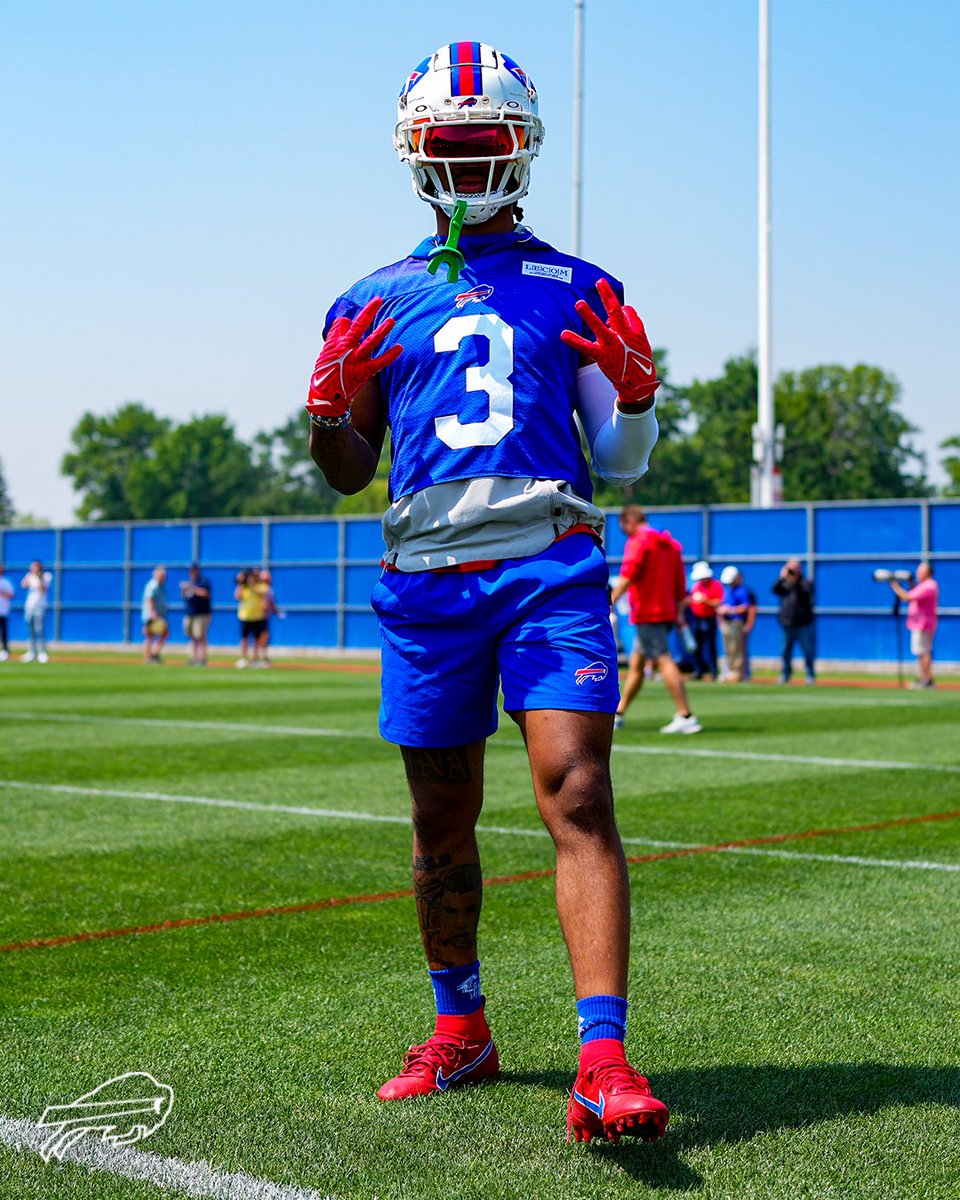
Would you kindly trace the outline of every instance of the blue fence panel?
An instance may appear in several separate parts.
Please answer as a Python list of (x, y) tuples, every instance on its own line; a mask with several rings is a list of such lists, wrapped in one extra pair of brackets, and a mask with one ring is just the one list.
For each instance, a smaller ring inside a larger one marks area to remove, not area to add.
[(193, 557), (193, 530), (190, 524), (164, 525), (135, 525), (131, 529), (131, 559), (133, 563), (154, 566), (174, 563), (189, 564)]
[[(124, 632), (124, 617), (122, 609), (90, 608), (88, 609), (64, 609), (61, 614), (60, 635), (62, 641), (95, 642), (112, 643), (122, 641)], [(51, 630), (51, 622), (48, 614), (47, 628), (49, 636)]]
[(725, 565), (736, 565), (741, 571), (745, 585), (754, 593), (758, 606), (762, 608), (779, 606), (779, 598), (772, 593), (772, 588), (779, 575), (782, 564), (779, 559), (773, 563), (729, 561), (723, 559), (713, 561), (714, 572), (717, 578)]
[(815, 510), (815, 544), (817, 554), (848, 554), (855, 553), (920, 555), (922, 548), (922, 510), (918, 504), (889, 505), (879, 504), (874, 506), (860, 505), (822, 507)]
[(320, 567), (312, 566), (293, 567), (284, 566), (275, 568), (272, 572), (273, 586), (277, 603), (281, 607), (296, 605), (335, 605), (337, 601), (337, 567), (329, 566)]
[(52, 529), (8, 529), (4, 532), (2, 560), (8, 567), (28, 567), (31, 561), (39, 558), (48, 568), (56, 559), (56, 532)]
[(955, 662), (960, 662), (960, 617), (954, 616), (941, 617), (936, 634), (934, 645), (935, 659), (940, 661)]
[(202, 564), (234, 564), (238, 567), (260, 565), (263, 557), (263, 527), (261, 522), (249, 522), (201, 524), (199, 528), (199, 546), (198, 561)]
[(826, 561), (817, 566), (815, 582), (816, 587), (815, 598), (817, 606), (823, 607), (874, 608), (892, 606), (893, 594), (888, 583), (876, 583), (873, 578), (874, 569), (881, 568), (910, 570), (914, 564), (912, 560), (887, 559), (881, 560), (845, 562), (841, 561)]
[(61, 601), (65, 604), (94, 604), (98, 603), (122, 605), (125, 598), (125, 572), (121, 569), (105, 569), (95, 570), (72, 568), (61, 569)]
[(346, 543), (345, 556), (347, 560), (356, 559), (369, 559), (380, 561), (384, 552), (384, 544), (379, 520), (369, 519), (361, 519), (347, 522), (345, 528)]
[(953, 553), (960, 553), (960, 504), (932, 504), (930, 508), (930, 547), (933, 552), (940, 553), (948, 552)]
[(123, 527), (111, 526), (99, 528), (97, 527), (65, 529), (62, 536), (61, 557), (63, 561), (78, 564), (88, 563), (123, 564), (126, 558), (125, 531)]
[(345, 572), (345, 602), (349, 605), (365, 605), (369, 604), (373, 588), (381, 573), (381, 566), (377, 565), (347, 566)]
[(269, 533), (269, 553), (272, 562), (306, 563), (326, 560), (335, 561), (339, 553), (339, 524), (329, 521), (304, 521), (300, 522), (279, 522), (271, 525)]
[(379, 630), (377, 620), (372, 612), (347, 612), (345, 616), (345, 645), (352, 649), (379, 649), (380, 645)]
[(288, 612), (284, 620), (273, 620), (270, 627), (272, 643), (279, 646), (318, 646), (322, 647), (337, 646), (337, 617), (335, 612), (323, 613)]
[(709, 539), (711, 559), (751, 555), (774, 555), (784, 559), (795, 556), (803, 557), (808, 550), (807, 515), (805, 508), (762, 510), (718, 509), (710, 512)]
[[(368, 603), (383, 550), (378, 517), (114, 524), (63, 529), (0, 529), (0, 547), (16, 592), (10, 625), (11, 637), (20, 644), (24, 639), (20, 578), (29, 562), (38, 556), (55, 575), (47, 631), (66, 641), (122, 642), (126, 630), (139, 639), (141, 595), (156, 563), (168, 565), (167, 593), (174, 640), (182, 640), (180, 585), (195, 551), (213, 588), (214, 619), (210, 639), (216, 645), (236, 645), (239, 635), (234, 594), (237, 569), (263, 563), (272, 569), (278, 604), (289, 612), (286, 621), (273, 621), (273, 640), (280, 646), (338, 646), (363, 650), (378, 646), (377, 625)], [(766, 510), (744, 508), (652, 510), (649, 515), (653, 527), (668, 530), (682, 543), (687, 567), (708, 550), (715, 576), (729, 563), (738, 566), (762, 609), (750, 642), (753, 656), (778, 656), (781, 636), (776, 617), (778, 602), (771, 589), (785, 558), (797, 555), (806, 561), (816, 580), (820, 657), (890, 661), (898, 651), (890, 590), (872, 579), (875, 568), (914, 569), (923, 551), (925, 524), (935, 573), (941, 589), (941, 622), (935, 645), (935, 661), (960, 661), (960, 501), (825, 504)], [(616, 511), (607, 514), (607, 555), (615, 573), (625, 546)]]
[[(701, 559), (703, 552), (703, 521), (702, 510), (651, 510), (648, 514), (649, 524), (655, 529), (668, 531), (681, 545), (685, 560)], [(607, 514), (604, 537), (607, 556), (614, 571), (622, 560), (626, 538), (619, 525), (619, 513)]]

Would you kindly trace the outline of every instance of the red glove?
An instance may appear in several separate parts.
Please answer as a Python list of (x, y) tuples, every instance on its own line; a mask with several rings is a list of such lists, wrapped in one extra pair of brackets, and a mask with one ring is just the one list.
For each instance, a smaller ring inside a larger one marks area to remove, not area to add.
[(311, 378), (306, 410), (318, 416), (339, 417), (347, 413), (353, 399), (369, 379), (398, 358), (403, 346), (395, 345), (378, 357), (370, 357), (394, 327), (394, 318), (386, 318), (364, 339), (365, 334), (383, 303), (382, 298), (376, 297), (367, 303), (352, 321), (346, 317), (339, 317), (332, 324)]
[(562, 331), (560, 336), (564, 343), (594, 361), (616, 388), (622, 406), (647, 407), (646, 403), (659, 387), (652, 350), (641, 319), (632, 307), (620, 305), (612, 288), (606, 279), (599, 279), (596, 286), (609, 318), (605, 324), (585, 300), (578, 301), (575, 309), (597, 337), (597, 342), (591, 342), (569, 330)]

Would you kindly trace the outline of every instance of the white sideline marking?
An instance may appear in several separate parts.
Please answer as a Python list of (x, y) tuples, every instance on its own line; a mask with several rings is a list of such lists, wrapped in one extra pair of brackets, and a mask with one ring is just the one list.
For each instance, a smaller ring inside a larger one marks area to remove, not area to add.
[(132, 725), (158, 728), (191, 729), (242, 733), (247, 734), (265, 732), (285, 736), (299, 736), (329, 738), (348, 738), (381, 740), (379, 734), (371, 731), (347, 731), (318, 727), (272, 725), (237, 722), (226, 722), (180, 719), (171, 719), (35, 712), (19, 711), (0, 711), (0, 719), (59, 722), (88, 724), (92, 723)]
[(960, 864), (942, 863), (919, 860), (894, 860), (876, 859), (859, 856), (847, 856), (797, 852), (759, 847), (733, 847), (717, 852), (736, 854), (765, 856), (870, 867), (929, 870), (949, 872), (960, 872)]
[[(690, 747), (673, 740), (656, 745), (631, 746), (613, 743), (613, 753), (641, 754), (680, 757), (750, 761), (873, 770), (910, 770), (954, 774), (960, 774), (960, 765), (910, 761), (854, 759), (826, 756), (700, 748)], [(102, 716), (87, 717), (79, 714), (59, 714), (36, 712), (0, 712), (0, 718), (58, 722), (124, 724), (151, 727), (238, 732), (255, 735), (272, 734), (287, 736), (372, 740), (381, 741), (379, 734), (368, 731), (351, 731), (305, 726), (287, 726), (263, 724), (194, 721), (185, 719), (166, 719)], [(522, 749), (522, 741), (504, 739), (491, 743), (491, 748)]]
[[(118, 1148), (86, 1138), (64, 1152), (63, 1162), (76, 1164), (89, 1170), (149, 1183), (163, 1189), (174, 1189), (188, 1196), (213, 1200), (332, 1200), (313, 1189), (280, 1184), (240, 1172), (230, 1173), (218, 1170), (205, 1161), (191, 1162), (131, 1148)], [(38, 1152), (46, 1136), (31, 1120), (0, 1116), (0, 1142), (19, 1152)], [(51, 1165), (51, 1187), (66, 1182), (56, 1168)]]
[[(62, 794), (154, 801), (271, 813), (276, 812), (327, 819), (410, 826), (411, 820), (407, 817), (353, 810), (342, 810), (269, 804), (163, 793), (54, 784), (0, 779), (0, 788), (41, 791)], [(938, 863), (919, 860), (913, 861), (872, 859), (855, 856), (821, 855), (760, 847), (717, 847), (715, 853), (746, 854), (889, 868), (935, 870), (950, 872), (960, 871), (960, 864)], [(479, 833), (515, 837), (546, 838), (550, 836), (545, 828), (529, 829), (480, 824), (476, 828)], [(702, 843), (670, 841), (623, 835), (622, 843), (659, 849), (697, 849)]]
[(891, 770), (910, 770), (960, 774), (960, 765), (891, 760), (875, 760), (853, 759), (825, 756), (767, 752), (738, 751), (718, 749), (685, 747), (681, 749), (664, 746), (627, 746), (614, 744), (614, 752), (658, 755), (671, 754), (684, 757), (725, 759), (862, 769)]

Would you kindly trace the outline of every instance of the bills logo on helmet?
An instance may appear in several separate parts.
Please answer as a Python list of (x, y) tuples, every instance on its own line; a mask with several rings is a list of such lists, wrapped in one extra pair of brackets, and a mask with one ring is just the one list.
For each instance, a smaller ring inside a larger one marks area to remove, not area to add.
[(589, 680), (600, 682), (607, 678), (608, 672), (608, 668), (605, 663), (597, 661), (592, 663), (585, 667), (578, 668), (575, 672), (575, 683), (579, 687)]
[(458, 105), (458, 109), (469, 108), (475, 107), (478, 102), (477, 98), (474, 96), (470, 96), (460, 101)]
[(455, 303), (457, 308), (463, 308), (468, 302), (481, 302), (489, 298), (494, 293), (494, 287), (490, 285), (478, 285), (473, 288), (456, 296)]
[(501, 60), (504, 66), (518, 81), (527, 91), (531, 100), (536, 100), (536, 90), (531, 80), (518, 64), (506, 55), (501, 54)]
[(405, 82), (400, 93), (400, 99), (403, 100), (416, 83), (425, 76), (430, 66), (431, 58), (429, 57), (420, 62)]

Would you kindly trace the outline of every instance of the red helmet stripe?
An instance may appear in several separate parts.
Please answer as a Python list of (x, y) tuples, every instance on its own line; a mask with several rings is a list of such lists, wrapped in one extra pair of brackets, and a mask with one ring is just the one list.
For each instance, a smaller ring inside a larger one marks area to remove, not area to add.
[[(481, 88), (473, 86), (476, 81), (475, 76), (480, 74), (479, 69), (475, 70), (471, 67), (475, 60), (473, 51), (475, 47), (479, 52), (479, 43), (459, 42), (450, 45), (452, 96), (474, 95), (478, 93)], [(478, 53), (475, 58), (480, 58)]]

